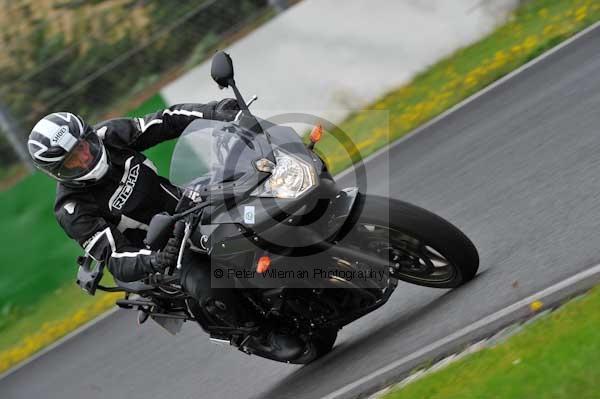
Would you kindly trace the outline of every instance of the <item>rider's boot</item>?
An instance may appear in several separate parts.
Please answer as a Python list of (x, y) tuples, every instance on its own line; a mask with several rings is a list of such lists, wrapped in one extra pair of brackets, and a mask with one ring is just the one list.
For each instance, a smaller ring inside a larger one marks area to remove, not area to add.
[(298, 358), (303, 352), (306, 346), (306, 344), (298, 337), (283, 334), (271, 331), (259, 336), (252, 337), (247, 345), (247, 347), (251, 348), (252, 352), (257, 355), (279, 361), (291, 361)]

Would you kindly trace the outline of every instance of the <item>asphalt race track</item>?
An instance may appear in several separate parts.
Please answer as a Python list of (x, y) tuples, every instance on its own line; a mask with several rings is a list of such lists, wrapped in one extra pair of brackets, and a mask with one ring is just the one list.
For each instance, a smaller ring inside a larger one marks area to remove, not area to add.
[(388, 166), (386, 157), (376, 157), (367, 164), (370, 192), (385, 192), (428, 209), (452, 221), (472, 238), (480, 252), (482, 270), (476, 280), (454, 291), (428, 289), (402, 284), (385, 307), (343, 329), (333, 353), (306, 367), (292, 366), (268, 361), (210, 343), (202, 330), (188, 322), (182, 334), (172, 337), (152, 323), (137, 327), (134, 312), (120, 311), (0, 381), (1, 399), (60, 398), (130, 398), (315, 398), (324, 396), (359, 378), (516, 301), (600, 262), (600, 29), (596, 29), (397, 146), (389, 151), (389, 184), (378, 177)]

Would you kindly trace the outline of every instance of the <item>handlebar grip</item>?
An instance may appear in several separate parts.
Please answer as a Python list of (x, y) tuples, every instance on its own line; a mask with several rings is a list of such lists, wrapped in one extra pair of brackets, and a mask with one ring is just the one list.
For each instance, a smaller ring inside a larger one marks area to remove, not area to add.
[[(179, 245), (183, 245), (182, 242), (185, 237), (185, 224), (182, 220), (178, 220), (175, 224), (173, 232), (173, 236), (182, 244)], [(166, 270), (166, 274), (168, 275), (172, 275), (175, 271), (176, 265), (173, 265)], [(181, 254), (178, 255), (181, 256)]]
[(182, 239), (184, 237), (185, 229), (185, 224), (184, 222), (180, 220), (175, 223), (174, 230), (174, 234), (173, 232), (174, 237), (178, 239)]

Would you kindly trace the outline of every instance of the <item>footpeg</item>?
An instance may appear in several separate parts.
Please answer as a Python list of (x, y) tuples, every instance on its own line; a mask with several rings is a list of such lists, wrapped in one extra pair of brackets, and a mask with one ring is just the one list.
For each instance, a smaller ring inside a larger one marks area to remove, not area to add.
[(210, 342), (223, 346), (227, 346), (231, 345), (231, 341), (229, 340), (211, 337), (209, 338)]
[(131, 309), (135, 307), (153, 307), (157, 305), (153, 302), (148, 300), (125, 299), (121, 299), (116, 301), (116, 305), (121, 308), (126, 309)]
[(138, 325), (141, 325), (145, 323), (148, 319), (150, 315), (150, 313), (142, 310), (139, 310), (138, 313), (137, 321)]

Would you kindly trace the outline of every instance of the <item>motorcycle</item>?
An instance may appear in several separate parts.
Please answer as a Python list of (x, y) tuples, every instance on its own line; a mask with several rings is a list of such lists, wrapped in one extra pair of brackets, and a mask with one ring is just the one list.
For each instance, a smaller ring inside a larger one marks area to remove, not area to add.
[[(198, 119), (191, 123), (180, 137), (173, 154), (170, 180), (185, 190), (175, 213), (154, 215), (149, 225), (146, 242), (149, 249), (160, 250), (173, 233), (182, 240), (177, 266), (165, 273), (153, 275), (142, 281), (107, 287), (100, 284), (104, 265), (89, 258), (81, 258), (77, 284), (93, 295), (97, 290), (125, 292), (125, 298), (117, 301), (119, 307), (139, 310), (138, 323), (151, 318), (172, 333), (177, 333), (185, 321), (195, 321), (210, 337), (210, 341), (231, 345), (246, 353), (288, 363), (307, 364), (331, 351), (340, 328), (386, 304), (400, 280), (425, 287), (454, 288), (474, 278), (480, 261), (475, 246), (459, 229), (435, 214), (406, 202), (367, 194), (358, 187), (339, 188), (324, 162), (314, 150), (323, 130), (316, 125), (307, 146), (292, 128), (259, 119), (248, 108), (255, 98), (247, 104), (236, 86), (232, 61), (228, 54), (219, 51), (212, 60), (211, 76), (221, 88), (232, 87), (241, 109), (233, 122)], [(213, 284), (226, 283), (252, 312), (252, 322), (240, 326), (227, 323), (202, 307), (181, 288), (178, 275), (184, 250), (194, 251), (210, 259)]]

